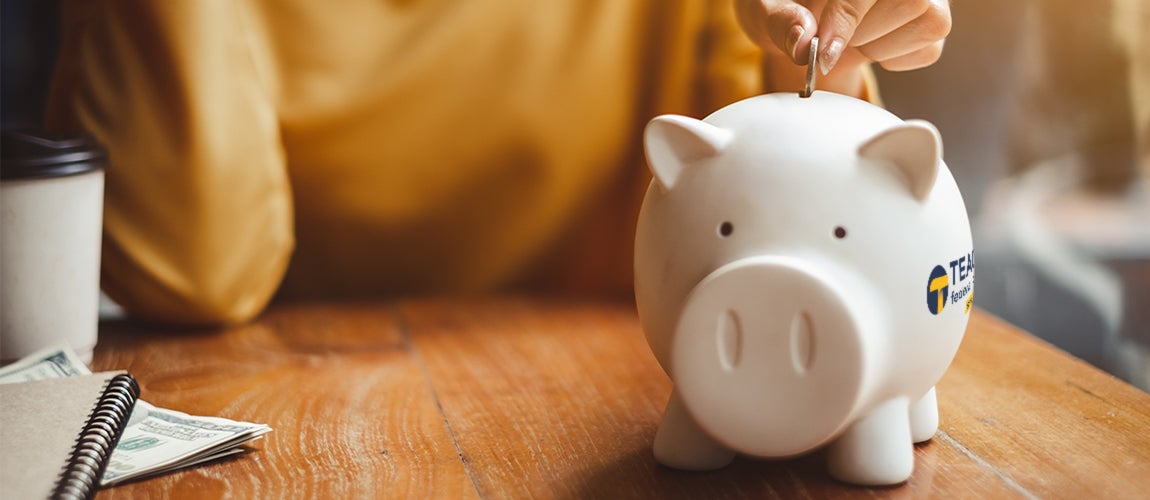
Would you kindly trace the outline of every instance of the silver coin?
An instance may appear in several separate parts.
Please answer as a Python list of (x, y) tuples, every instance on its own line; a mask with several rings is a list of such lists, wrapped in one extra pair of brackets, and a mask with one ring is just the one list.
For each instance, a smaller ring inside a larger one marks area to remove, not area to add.
[(811, 38), (806, 78), (805, 89), (800, 95), (802, 97), (810, 97), (813, 93), (815, 89), (816, 80), (818, 72), (816, 68), (817, 64), (817, 57), (819, 42), (818, 36)]

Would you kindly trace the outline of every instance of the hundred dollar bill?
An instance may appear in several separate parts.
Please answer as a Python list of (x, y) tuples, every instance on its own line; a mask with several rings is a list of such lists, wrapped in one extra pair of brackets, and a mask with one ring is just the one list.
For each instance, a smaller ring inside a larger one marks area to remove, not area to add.
[(102, 477), (102, 485), (109, 485), (128, 480), (181, 468), (197, 463), (245, 451), (240, 446), (271, 431), (266, 425), (235, 421), (223, 418), (191, 416), (181, 412), (159, 408), (143, 401), (139, 401)]
[[(214, 417), (193, 416), (181, 412), (159, 408), (139, 399), (117, 446), (113, 451), (101, 482), (103, 486), (183, 468), (247, 451), (244, 445), (272, 431), (269, 426)], [(12, 383), (89, 374), (90, 371), (68, 347), (55, 346), (37, 352), (0, 369), (0, 383)]]
[(0, 384), (91, 374), (92, 373), (84, 363), (67, 347), (57, 344), (35, 352), (13, 363), (0, 368)]

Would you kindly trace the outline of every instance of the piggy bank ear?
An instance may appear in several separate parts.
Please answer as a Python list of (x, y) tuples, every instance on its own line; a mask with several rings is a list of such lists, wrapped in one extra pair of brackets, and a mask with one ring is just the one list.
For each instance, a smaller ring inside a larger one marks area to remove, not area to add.
[(861, 157), (894, 164), (907, 181), (912, 195), (921, 202), (927, 198), (937, 178), (942, 152), (942, 146), (940, 136), (936, 128), (928, 122), (920, 120), (909, 120), (904, 123), (884, 131), (863, 144), (857, 151)]
[(651, 171), (662, 190), (666, 192), (672, 189), (682, 170), (692, 162), (719, 154), (731, 140), (732, 132), (693, 118), (676, 115), (662, 115), (651, 120), (646, 127), (644, 139), (645, 151)]

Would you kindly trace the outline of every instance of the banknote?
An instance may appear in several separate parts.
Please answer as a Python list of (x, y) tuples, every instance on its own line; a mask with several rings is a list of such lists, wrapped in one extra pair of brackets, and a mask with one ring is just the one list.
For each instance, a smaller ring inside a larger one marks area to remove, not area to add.
[[(216, 417), (193, 416), (182, 412), (159, 408), (140, 399), (135, 407), (118, 445), (113, 451), (101, 482), (105, 486), (179, 469), (221, 458), (247, 452), (245, 445), (271, 431), (270, 426)], [(12, 383), (92, 373), (70, 349), (64, 346), (54, 346), (34, 353), (0, 369), (0, 383)]]
[(0, 368), (0, 383), (6, 383), (30, 381), (52, 378), (91, 374), (91, 372), (72, 350), (64, 346), (51, 346), (35, 352), (13, 363)]
[(144, 401), (139, 401), (104, 473), (101, 484), (109, 485), (145, 476), (182, 468), (211, 459), (244, 452), (242, 445), (272, 431), (269, 426), (213, 417), (201, 417), (156, 407)]

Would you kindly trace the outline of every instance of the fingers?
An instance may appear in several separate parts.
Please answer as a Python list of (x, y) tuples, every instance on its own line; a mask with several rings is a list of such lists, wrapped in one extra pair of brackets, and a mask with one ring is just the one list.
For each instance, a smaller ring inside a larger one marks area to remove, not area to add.
[[(941, 54), (942, 42), (949, 33), (951, 26), (949, 0), (826, 0), (819, 22), (819, 34), (825, 49), (819, 57), (820, 69), (825, 75), (834, 67), (846, 46), (857, 47), (866, 57), (883, 65), (905, 69), (914, 69), (932, 64)], [(837, 40), (843, 40), (842, 45), (837, 44)]]
[(817, 22), (815, 16), (804, 6), (790, 0), (737, 0), (735, 7), (738, 21), (751, 40), (763, 49), (775, 46), (797, 64), (806, 64), (807, 54), (810, 40), (816, 33)]
[[(840, 62), (857, 65), (866, 60), (878, 62), (888, 70), (899, 71), (921, 68), (937, 61), (952, 24), (948, 0), (735, 0), (737, 20), (751, 40), (765, 50), (779, 50), (796, 64), (803, 65), (807, 63), (811, 37), (820, 36), (819, 71), (826, 76)], [(848, 54), (847, 61), (843, 62), (844, 53)]]
[(913, 52), (879, 62), (882, 67), (889, 71), (906, 71), (923, 68), (932, 64), (938, 60), (941, 55), (943, 49), (944, 41), (939, 41)]
[(867, 44), (913, 21), (923, 15), (931, 5), (931, 0), (878, 0), (856, 29), (854, 35), (849, 41), (848, 45), (856, 47)]
[(935, 62), (940, 57), (944, 41), (951, 28), (951, 20), (948, 1), (942, 0), (928, 3), (926, 10), (912, 20), (881, 36), (864, 43), (860, 42), (857, 46), (858, 50), (869, 59), (880, 63), (884, 68), (894, 71), (901, 71), (915, 69), (927, 66)]
[(818, 34), (820, 38), (820, 53), (818, 59), (821, 73), (825, 75), (832, 70), (846, 48), (848, 43), (854, 36), (856, 30), (877, 0), (827, 0), (818, 24)]

